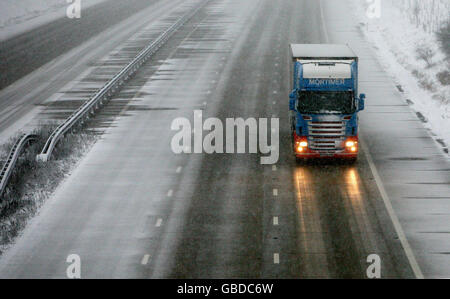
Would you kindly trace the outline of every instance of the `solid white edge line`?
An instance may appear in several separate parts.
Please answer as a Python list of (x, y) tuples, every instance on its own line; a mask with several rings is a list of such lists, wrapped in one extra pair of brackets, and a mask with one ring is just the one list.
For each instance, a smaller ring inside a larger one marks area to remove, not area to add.
[(277, 217), (273, 217), (273, 224), (274, 226), (278, 226), (279, 224), (279, 218)]
[[(388, 212), (389, 217), (390, 217), (408, 260), (413, 271), (417, 279), (424, 279), (424, 276), (412, 250), (395, 212), (377, 170), (367, 146), (366, 145), (360, 134), (360, 142), (364, 152), (369, 164), (371, 171), (374, 176), (376, 183), (382, 197), (385, 206)], [(319, 4), (322, 24), (322, 26), (326, 42), (328, 43), (330, 42), (325, 20), (322, 2), (322, 0), (319, 0)]]
[(404, 232), (397, 216), (394, 210), (391, 202), (380, 177), (377, 169), (374, 163), (371, 155), (365, 142), (360, 137), (360, 141), (361, 145), (366, 157), (378, 188), (382, 197), (384, 204), (394, 226), (396, 232), (404, 250), (411, 267), (417, 279), (424, 279), (424, 276), (412, 250)]

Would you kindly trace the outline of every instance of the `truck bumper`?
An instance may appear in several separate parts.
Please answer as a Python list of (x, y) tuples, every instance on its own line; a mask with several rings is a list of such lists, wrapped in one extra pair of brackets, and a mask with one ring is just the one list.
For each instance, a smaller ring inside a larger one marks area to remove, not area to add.
[[(310, 141), (307, 136), (298, 136), (294, 131), (293, 136), (293, 148), (294, 154), (297, 159), (341, 159), (356, 160), (358, 156), (359, 149), (358, 142), (358, 136), (351, 136), (347, 137), (345, 142), (340, 145), (345, 145), (343, 148), (326, 149), (320, 150), (310, 148)], [(351, 141), (351, 145), (346, 145), (347, 142), (350, 143)]]
[(339, 153), (331, 154), (311, 153), (305, 153), (303, 154), (295, 153), (295, 157), (299, 159), (347, 159), (352, 160), (357, 159), (358, 155), (358, 153)]

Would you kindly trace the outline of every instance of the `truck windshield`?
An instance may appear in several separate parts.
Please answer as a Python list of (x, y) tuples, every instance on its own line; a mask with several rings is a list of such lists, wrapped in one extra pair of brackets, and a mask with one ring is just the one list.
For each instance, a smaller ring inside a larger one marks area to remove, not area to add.
[(300, 113), (311, 114), (351, 114), (355, 112), (355, 107), (353, 97), (353, 92), (332, 92), (310, 91), (303, 91), (299, 93), (298, 110)]

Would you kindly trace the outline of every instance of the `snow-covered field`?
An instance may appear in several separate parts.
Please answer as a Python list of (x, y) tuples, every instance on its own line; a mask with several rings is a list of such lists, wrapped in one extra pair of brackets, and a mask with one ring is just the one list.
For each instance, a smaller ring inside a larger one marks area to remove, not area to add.
[[(430, 33), (434, 33), (449, 21), (450, 17), (450, 1), (446, 0), (388, 0), (389, 4), (397, 8), (413, 24), (417, 27), (420, 27), (424, 31)], [(389, 5), (385, 7), (389, 10)]]
[(450, 145), (450, 86), (438, 78), (438, 74), (448, 73), (450, 69), (450, 62), (440, 47), (436, 34), (450, 19), (450, 1), (446, 0), (381, 0), (381, 9), (379, 17), (367, 13), (369, 6), (374, 3), (360, 0), (352, 0), (355, 6), (355, 14), (360, 20), (362, 24), (362, 29), (366, 37), (373, 45), (379, 57), (379, 61), (383, 66), (396, 80), (396, 85), (400, 86), (404, 91), (405, 98), (415, 111), (419, 112), (425, 117), (426, 125), (436, 136), (436, 140)]
[[(50, 21), (64, 16), (68, 7), (74, 1), (62, 0), (0, 0), (0, 40), (8, 38), (14, 35), (26, 31)], [(81, 11), (85, 8), (106, 0), (81, 0)]]

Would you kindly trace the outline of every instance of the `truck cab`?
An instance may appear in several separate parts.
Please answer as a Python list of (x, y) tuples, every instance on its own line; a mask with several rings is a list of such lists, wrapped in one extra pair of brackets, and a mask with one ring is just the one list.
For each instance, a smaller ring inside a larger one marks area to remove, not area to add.
[(314, 158), (342, 158), (356, 161), (359, 149), (358, 130), (358, 112), (364, 109), (365, 95), (358, 95), (358, 58), (355, 54), (347, 45), (327, 44), (292, 44), (291, 48), (292, 58), (291, 75), (292, 79), (292, 91), (290, 95), (290, 116), (294, 156), (299, 160)]

